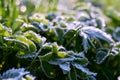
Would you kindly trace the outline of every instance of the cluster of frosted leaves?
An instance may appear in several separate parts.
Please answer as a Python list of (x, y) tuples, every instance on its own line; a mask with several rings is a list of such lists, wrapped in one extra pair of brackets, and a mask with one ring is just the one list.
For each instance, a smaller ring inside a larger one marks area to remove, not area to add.
[[(75, 79), (79, 77), (81, 78), (85, 78), (94, 79), (95, 73), (91, 72), (86, 68), (85, 67), (88, 63), (88, 61), (86, 57), (83, 54), (88, 52), (91, 48), (95, 48), (96, 49), (96, 45), (97, 45), (101, 46), (96, 50), (95, 50), (96, 54), (96, 61), (99, 65), (100, 64), (112, 53), (114, 55), (115, 53), (115, 55), (119, 53), (119, 48), (115, 46), (119, 44), (117, 42), (116, 45), (111, 47), (110, 44), (114, 44), (114, 41), (110, 35), (105, 32), (104, 33), (105, 24), (106, 26), (105, 21), (100, 10), (90, 5), (89, 4), (87, 8), (83, 8), (77, 7), (79, 8), (75, 8), (78, 12), (76, 16), (57, 16), (53, 13), (48, 14), (48, 15), (45, 20), (45, 16), (38, 14), (32, 15), (34, 16), (29, 17), (29, 19), (33, 27), (39, 30), (41, 34), (42, 33), (46, 35), (44, 36), (47, 37), (50, 42), (50, 43), (45, 43), (42, 45), (42, 49), (39, 56), (40, 61), (43, 66), (42, 67), (43, 71), (46, 75), (51, 77), (51, 74), (50, 76), (49, 71), (44, 65), (45, 64), (41, 62), (42, 61), (48, 62), (51, 65), (57, 65), (62, 70), (64, 74), (68, 74), (70, 75), (69, 78), (71, 79)], [(64, 47), (60, 46), (57, 46), (56, 43), (51, 43), (52, 42), (57, 42), (61, 44), (66, 40), (71, 40), (72, 37), (74, 40), (74, 37), (79, 37), (79, 39), (82, 39), (82, 43), (79, 43), (80, 47), (81, 45), (83, 49), (81, 52), (77, 53), (73, 51), (67, 51)], [(118, 39), (119, 30), (114, 31), (118, 34), (113, 34), (114, 38), (116, 38), (117, 41), (119, 38)], [(109, 47), (101, 47), (103, 41), (109, 45), (106, 46), (110, 46), (110, 50)], [(96, 44), (96, 42), (99, 42), (99, 44)], [(72, 67), (76, 68), (74, 69), (74, 71)], [(77, 73), (77, 75), (73, 74), (76, 73)], [(78, 14), (79, 12), (79, 16)], [(49, 39), (50, 37), (50, 41)], [(48, 71), (46, 71), (47, 69)], [(117, 35), (117, 38), (116, 37)]]
[[(92, 48), (96, 48), (96, 43), (94, 42), (98, 41), (100, 46), (101, 44), (102, 46), (102, 40), (106, 42), (108, 44), (114, 44), (111, 48), (112, 49), (101, 47), (96, 50), (96, 62), (99, 64), (103, 62), (107, 57), (110, 53), (115, 54), (115, 55), (119, 53), (119, 48), (120, 43), (115, 43), (110, 35), (103, 31), (105, 26), (105, 21), (102, 17), (101, 18), (102, 14), (100, 10), (88, 4), (88, 5), (82, 4), (85, 6), (83, 7), (79, 6), (79, 5), (74, 8), (77, 12), (76, 12), (75, 16), (57, 16), (54, 14), (49, 14), (45, 19), (45, 16), (40, 14), (35, 14), (32, 16), (28, 17), (29, 20), (31, 24), (27, 24), (22, 21), (23, 20), (18, 20), (14, 23), (14, 27), (11, 29), (4, 26), (0, 25), (0, 41), (1, 43), (3, 39), (6, 41), (8, 41), (15, 46), (12, 46), (19, 50), (18, 51), (16, 55), (21, 58), (25, 58), (34, 57), (38, 54), (40, 54), (38, 56), (40, 60), (42, 68), (44, 73), (48, 76), (49, 71), (45, 71), (44, 67), (42, 65), (44, 61), (49, 63), (51, 65), (59, 66), (59, 67), (63, 72), (64, 74), (68, 74), (70, 80), (79, 78), (82, 79), (90, 79), (95, 80), (94, 75), (95, 77), (96, 73), (90, 72), (86, 67), (88, 63), (88, 59), (84, 56), (84, 53), (86, 53)], [(68, 41), (74, 39), (74, 37), (79, 37), (80, 40), (82, 40), (82, 43), (77, 44), (81, 46), (82, 46), (83, 50), (81, 52), (67, 51), (63, 46), (59, 46), (55, 43), (50, 43), (55, 41), (61, 44), (65, 41)], [(113, 35), (114, 38), (118, 41), (119, 41), (119, 29), (118, 27)], [(52, 41), (48, 40), (47, 41), (51, 41), (49, 43), (45, 42), (46, 38), (45, 37), (47, 37), (47, 39), (51, 38)], [(5, 74), (6, 74), (13, 71), (9, 70), (9, 71), (3, 74), (0, 78), (2, 77), (3, 78)], [(39, 32), (46, 35), (42, 38), (40, 34), (36, 34)], [(19, 69), (22, 71), (17, 70), (20, 72), (24, 72), (24, 69)], [(22, 75), (24, 75), (28, 74), (28, 72), (26, 72)], [(16, 68), (11, 70), (16, 71)], [(5, 37), (1, 37), (1, 36), (1, 35)], [(17, 72), (14, 73), (18, 74)]]
[(31, 75), (29, 71), (25, 71), (25, 69), (23, 68), (16, 69), (12, 68), (13, 69), (10, 69), (3, 73), (0, 78), (2, 79), (0, 80), (35, 80), (35, 77)]
[[(42, 20), (44, 21), (41, 21), (41, 17), (40, 15), (36, 17), (35, 15), (35, 21), (31, 20), (33, 17), (30, 19), (32, 23), (32, 25), (39, 29), (42, 32), (48, 36), (46, 36), (49, 41), (49, 37), (52, 41), (55, 41), (61, 44), (62, 43), (64, 43), (66, 41), (75, 39), (75, 37), (79, 37), (79, 39), (82, 39), (82, 43), (77, 43), (83, 48), (82, 52), (83, 50), (85, 53), (92, 48), (96, 48), (96, 44), (100, 46), (100, 48), (105, 48), (106, 50), (106, 47), (101, 47), (103, 41), (109, 46), (110, 46), (110, 44), (114, 43), (114, 41), (110, 35), (103, 31), (105, 26), (105, 22), (104, 18), (100, 17), (102, 16), (102, 13), (101, 13), (98, 8), (97, 11), (94, 11), (94, 7), (90, 5), (89, 4), (90, 10), (89, 9), (89, 8), (84, 9), (84, 8), (80, 10), (80, 17), (78, 14), (75, 18), (75, 16), (65, 16), (67, 15), (61, 16), (57, 16), (53, 13), (48, 14), (47, 19), (50, 21), (44, 20), (45, 16)], [(102, 63), (105, 58), (109, 55), (108, 52), (112, 50), (107, 50), (105, 53), (104, 57), (101, 57), (102, 62), (101, 60), (100, 62), (97, 57), (99, 56), (98, 55), (96, 52), (96, 58), (99, 62), (96, 63)], [(97, 44), (96, 43), (96, 42), (100, 42)], [(86, 13), (83, 15), (81, 14)], [(99, 18), (97, 17), (98, 15), (99, 17)], [(70, 43), (68, 44), (73, 44), (71, 43)], [(73, 45), (75, 45), (74, 42)], [(104, 53), (104, 50), (102, 49), (103, 51)], [(97, 52), (98, 50), (95, 51)], [(107, 48), (109, 48), (108, 46)], [(78, 11), (79, 13), (79, 10)], [(45, 23), (46, 22), (48, 23)]]
[[(58, 65), (62, 70), (64, 74), (71, 74), (71, 78), (73, 77), (71, 72), (77, 72), (77, 75), (74, 74), (74, 78), (77, 78), (78, 76), (78, 74), (80, 78), (85, 78), (91, 75), (94, 76), (97, 74), (91, 72), (86, 68), (85, 67), (88, 63), (88, 61), (83, 54), (86, 53), (89, 49), (97, 47), (96, 46), (95, 41), (98, 41), (100, 46), (102, 44), (101, 40), (105, 41), (108, 44), (114, 43), (113, 39), (112, 39), (111, 35), (110, 35), (103, 31), (105, 26), (105, 22), (103, 18), (101, 16), (101, 12), (97, 9), (94, 10), (94, 7), (90, 6), (87, 8), (81, 8), (83, 9), (76, 8), (80, 14), (81, 15), (71, 16), (56, 16), (54, 13), (47, 16), (46, 15), (47, 20), (46, 18), (45, 20), (45, 16), (38, 14), (33, 14), (35, 15), (29, 17), (29, 20), (31, 24), (26, 24), (21, 21), (16, 21), (16, 23), (22, 25), (21, 27), (14, 27), (13, 31), (11, 31), (15, 34), (11, 36), (9, 32), (2, 26), (0, 29), (0, 30), (3, 29), (2, 31), (4, 31), (5, 35), (4, 39), (7, 41), (11, 41), (9, 42), (14, 43), (18, 50), (17, 56), (20, 57), (24, 58), (33, 57), (37, 54), (39, 54), (39, 59), (42, 61), (47, 61), (49, 64), (54, 65)], [(81, 45), (83, 49), (81, 52), (77, 53), (73, 51), (67, 51), (64, 47), (60, 46), (59, 46), (55, 43), (45, 43), (46, 39), (37, 33), (38, 32), (39, 32), (46, 35), (45, 37), (49, 38), (48, 39), (47, 41), (51, 41), (49, 39), (50, 37), (53, 42), (55, 41), (61, 44), (65, 41), (71, 40), (75, 38), (73, 37), (80, 37), (78, 38), (82, 40), (82, 43), (79, 43), (80, 47)], [(106, 59), (109, 54), (109, 53), (113, 53), (118, 54), (118, 47), (117, 49), (115, 45), (111, 50), (107, 48), (101, 47), (96, 50), (96, 62), (99, 64), (103, 62)], [(42, 46), (42, 49), (40, 53), (39, 53), (38, 48), (39, 46), (39, 50)], [(76, 68), (75, 69), (74, 71), (71, 67), (71, 66)], [(116, 34), (117, 33), (120, 31), (116, 30)], [(115, 33), (114, 36), (115, 37), (116, 37)]]
[[(83, 79), (90, 78), (88, 77), (95, 76), (96, 74), (96, 73), (89, 71), (87, 67), (86, 69), (85, 66), (87, 66), (88, 62), (87, 58), (85, 57), (83, 52), (77, 53), (76, 53), (72, 51), (67, 51), (64, 47), (60, 46), (59, 46), (55, 43), (47, 43), (43, 45), (43, 49), (47, 49), (45, 50), (48, 51), (46, 54), (42, 55), (39, 56), (40, 61), (45, 61), (52, 65), (59, 66), (59, 67), (63, 72), (63, 74), (67, 74), (71, 75), (68, 77), (71, 79), (79, 79), (77, 78)], [(49, 76), (47, 75), (52, 76), (46, 73), (50, 73), (49, 72), (45, 72), (46, 68), (44, 69), (43, 65), (42, 68), (43, 66), (43, 71), (47, 74), (45, 75)], [(43, 62), (42, 64), (44, 64)], [(74, 71), (74, 75), (73, 73)]]
[(17, 56), (22, 58), (33, 57), (35, 56), (37, 52), (37, 48), (35, 42), (38, 43), (38, 44), (40, 47), (45, 40), (45, 38), (41, 38), (40, 36), (38, 37), (33, 34), (34, 35), (26, 34), (31, 32), (28, 32), (23, 35), (25, 36), (21, 35), (18, 35), (10, 37), (4, 37), (4, 39), (10, 42), (15, 43), (16, 43), (15, 47), (17, 47), (19, 51), (18, 50)]
[[(10, 42), (12, 45), (11, 46), (15, 47), (18, 51), (16, 55), (19, 57), (24, 58), (30, 57), (34, 57), (36, 55), (37, 51), (37, 47), (39, 47), (39, 49), (42, 45), (46, 40), (46, 39), (45, 37), (41, 37), (41, 35), (37, 34), (38, 33), (34, 31), (36, 30), (37, 32), (37, 29), (31, 25), (29, 24), (23, 24), (23, 25), (19, 27), (20, 26), (13, 28), (15, 29), (8, 28), (2, 25), (0, 25), (0, 29), (1, 35), (0, 33), (1, 37), (1, 41), (3, 42), (4, 40)], [(14, 33), (14, 34), (11, 33), (15, 32)], [(10, 46), (9, 44), (8, 46)]]
[(58, 16), (54, 13), (51, 13), (46, 16), (47, 19), (44, 19), (46, 18), (42, 16), (44, 15), (36, 14), (30, 17), (30, 20), (34, 26), (40, 30), (40, 31), (45, 32), (46, 32), (46, 35), (51, 36), (55, 37), (54, 38), (53, 40), (57, 41), (61, 41), (62, 43), (65, 33), (68, 32), (70, 30), (76, 30), (76, 27), (81, 25), (95, 27), (99, 28), (103, 30), (104, 30), (105, 25), (105, 21), (100, 10), (97, 8), (96, 8), (89, 4), (88, 3), (86, 8), (86, 6), (83, 2), (82, 5), (82, 7), (79, 5), (74, 8), (76, 11), (75, 16), (68, 16), (66, 15)]
[[(105, 41), (105, 43), (107, 43), (110, 47), (109, 43), (110, 44), (114, 43), (114, 40), (113, 40), (111, 35), (106, 33), (107, 32), (102, 31), (104, 30), (99, 29), (99, 27), (92, 25), (86, 25), (86, 23), (84, 20), (81, 24), (81, 21), (74, 20), (74, 18), (72, 17), (68, 17), (64, 16), (66, 17), (62, 16), (58, 16), (58, 18), (57, 16), (55, 20), (57, 25), (58, 26), (54, 26), (60, 29), (59, 32), (61, 29), (61, 34), (58, 33), (58, 31), (54, 31), (56, 35), (61, 35), (60, 37), (71, 40), (72, 38), (76, 37), (80, 37), (81, 40), (82, 38), (82, 45), (84, 52), (88, 53), (87, 52), (90, 48), (91, 50), (91, 47), (95, 48), (96, 46), (95, 41), (99, 42), (99, 44), (97, 45), (101, 46), (103, 44), (101, 40)], [(101, 23), (96, 23), (97, 25), (101, 24), (101, 26), (105, 26), (105, 22), (103, 21), (99, 22)], [(109, 51), (109, 50), (105, 53), (108, 54), (107, 52)], [(90, 20), (90, 19), (91, 18), (87, 19)], [(60, 39), (61, 41), (63, 40), (61, 39)], [(69, 21), (71, 20), (72, 22)], [(93, 24), (95, 23), (90, 23)], [(95, 17), (97, 16), (93, 16)], [(95, 19), (97, 18), (93, 18)], [(84, 21), (84, 25), (83, 23)], [(108, 46), (107, 48), (109, 48)], [(108, 56), (107, 54), (106, 56)], [(77, 36), (78, 35), (80, 36)]]
[(111, 43), (113, 43), (114, 42), (111, 36), (103, 31), (97, 28), (91, 27), (83, 27), (80, 32), (79, 35), (83, 37), (83, 43), (82, 41), (83, 47), (85, 52), (86, 51), (90, 48), (90, 45), (94, 46), (93, 42), (92, 44), (92, 39), (99, 40), (100, 43), (100, 40), (103, 40), (110, 44)]

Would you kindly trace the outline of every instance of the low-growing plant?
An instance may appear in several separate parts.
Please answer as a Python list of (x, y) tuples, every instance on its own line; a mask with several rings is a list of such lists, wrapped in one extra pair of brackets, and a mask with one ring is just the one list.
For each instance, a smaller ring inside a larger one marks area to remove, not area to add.
[[(34, 13), (31, 10), (25, 13), (21, 13), (20, 12), (19, 17), (15, 17), (8, 25), (9, 20), (3, 20), (6, 19), (12, 19), (8, 16), (4, 16), (2, 12), (0, 23), (0, 72), (1, 74), (0, 79), (8, 79), (19, 80), (23, 79), (28, 80), (80, 80), (114, 80), (120, 75), (118, 66), (120, 62), (117, 62), (119, 58), (120, 48), (120, 38), (119, 33), (120, 31), (118, 26), (118, 28), (114, 27), (110, 33), (110, 28), (108, 28), (108, 26), (112, 26), (115, 24), (112, 20), (113, 25), (109, 22), (107, 22), (105, 16), (100, 9), (96, 7), (91, 4), (83, 3), (80, 4), (82, 5), (78, 5), (73, 8), (73, 10), (68, 10), (76, 12), (72, 15), (68, 15), (65, 13), (64, 15), (60, 15), (56, 13), (50, 13), (46, 14)], [(0, 10), (4, 10), (6, 8), (5, 7), (1, 8), (0, 9)], [(0, 1), (0, 2), (5, 3), (7, 2), (5, 1)], [(109, 17), (113, 20), (111, 16), (109, 14), (108, 19)], [(16, 6), (14, 0), (13, 1), (14, 3), (10, 3), (15, 5)], [(22, 6), (23, 2), (25, 4), (24, 0), (21, 4)], [(10, 11), (12, 15), (13, 12)], [(13, 7), (9, 8), (13, 9)], [(114, 69), (117, 67), (118, 69)], [(33, 8), (35, 8), (34, 5)], [(113, 63), (113, 65), (110, 64)], [(9, 5), (11, 4), (6, 4)]]

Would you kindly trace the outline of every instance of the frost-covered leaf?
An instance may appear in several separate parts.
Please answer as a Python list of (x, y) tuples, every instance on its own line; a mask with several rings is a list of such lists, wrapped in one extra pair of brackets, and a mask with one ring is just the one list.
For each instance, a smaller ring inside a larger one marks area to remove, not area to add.
[(70, 65), (70, 63), (68, 62), (60, 64), (59, 63), (59, 67), (64, 71), (68, 71), (69, 72), (71, 70)]
[(49, 61), (52, 57), (52, 52), (50, 52), (42, 56), (39, 56), (39, 58), (43, 61)]
[(109, 54), (107, 49), (98, 49), (96, 52), (96, 60), (97, 64), (101, 64), (108, 56)]
[(43, 37), (42, 37), (36, 33), (32, 31), (28, 31), (23, 34), (23, 35), (32, 41), (33, 41), (39, 45), (40, 46), (44, 43), (46, 39)]
[(13, 68), (7, 71), (2, 74), (2, 79), (5, 80), (20, 80), (24, 78), (24, 76), (28, 77), (30, 80), (34, 80), (36, 78), (32, 76), (26, 76), (30, 74), (31, 73), (27, 71), (26, 72), (24, 68), (16, 69)]
[(45, 20), (45, 16), (41, 14), (35, 13), (35, 14), (29, 17), (30, 22), (36, 22), (40, 23), (40, 22), (46, 25), (48, 24), (48, 20), (46, 18)]
[(27, 51), (23, 50), (19, 51), (18, 51), (16, 55), (18, 58), (31, 58), (35, 57), (38, 53), (34, 52), (31, 53)]
[(120, 27), (117, 27), (114, 32), (113, 35), (113, 37), (116, 39), (114, 40), (120, 41)]
[(45, 23), (39, 22), (33, 22), (32, 25), (40, 31), (44, 32), (49, 30), (49, 26), (44, 24)]
[(96, 19), (97, 25), (97, 27), (103, 30), (104, 30), (105, 25), (106, 27), (105, 19), (101, 17), (99, 17)]
[(51, 21), (56, 18), (56, 14), (52, 12), (50, 12), (46, 17), (47, 19)]
[(80, 30), (79, 34), (82, 38), (83, 36), (82, 44), (85, 52), (87, 52), (87, 51), (91, 46), (94, 47), (94, 45), (92, 41), (92, 39), (99, 40), (103, 40), (107, 42), (108, 43), (113, 43), (114, 42), (111, 36), (103, 31), (97, 28), (93, 27), (84, 27)]
[[(69, 73), (72, 74), (71, 71), (71, 67), (76, 67), (73, 69), (75, 69), (74, 71), (76, 70), (77, 69), (81, 71), (81, 74), (85, 74), (87, 76), (92, 76), (90, 75), (94, 76), (97, 74), (92, 72), (91, 72), (86, 68), (85, 67), (88, 63), (88, 61), (84, 54), (84, 52), (76, 53), (72, 51), (68, 51), (64, 50), (62, 51), (60, 50), (59, 52), (60, 47), (59, 49), (60, 45), (59, 47), (56, 43), (51, 44), (53, 43), (49, 43), (49, 44), (44, 45), (44, 49), (47, 49), (48, 48), (52, 50), (52, 51), (50, 51), (50, 52), (45, 54), (46, 55), (41, 56), (40, 54), (39, 59), (42, 61), (48, 62), (50, 65), (59, 66), (60, 68), (63, 72), (63, 74), (68, 74), (69, 76)], [(75, 79), (77, 78), (77, 74), (74, 72), (74, 75), (73, 77), (71, 74), (71, 78), (75, 78)], [(55, 53), (52, 52), (54, 50), (51, 49), (54, 48)], [(57, 54), (56, 52), (57, 50)], [(69, 77), (70, 79), (70, 76)]]
[(63, 39), (64, 34), (64, 30), (61, 28), (55, 28), (55, 34), (58, 38), (60, 42), (62, 42), (64, 38)]
[(30, 74), (29, 74), (27, 75), (26, 75), (24, 79), (29, 80), (35, 80), (35, 77)]
[(91, 38), (93, 38), (98, 39), (96, 38), (101, 39), (109, 43), (110, 43), (114, 42), (111, 36), (105, 32), (97, 28), (93, 27), (84, 27), (83, 26), (82, 31), (86, 34)]
[(39, 24), (40, 30), (42, 30), (44, 32), (49, 30), (49, 26), (45, 25), (42, 23)]
[(43, 49), (52, 49), (52, 43), (46, 43), (44, 44), (43, 45)]
[(57, 60), (64, 63), (64, 62), (68, 62), (76, 60), (75, 59), (75, 57), (69, 57), (67, 58), (58, 58)]
[(60, 21), (59, 23), (61, 28), (66, 28), (68, 26), (66, 22), (64, 21)]
[(95, 76), (97, 74), (92, 72), (91, 72), (86, 68), (79, 64), (75, 63), (71, 64), (77, 68), (77, 69), (81, 71), (87, 75), (91, 75)]
[(47, 63), (47, 62), (44, 61), (39, 63), (41, 63), (40, 67), (41, 65), (41, 70), (43, 71), (42, 75), (44, 73), (46, 77), (50, 78), (54, 78), (56, 76), (55, 72), (56, 73), (55, 67), (52, 65)]
[(90, 43), (94, 46), (92, 42), (90, 41), (90, 37), (86, 34), (82, 32), (81, 33), (80, 35), (83, 37), (82, 44), (85, 52), (87, 52), (87, 50), (91, 47)]
[(71, 38), (72, 35), (73, 37), (76, 32), (74, 29), (69, 29), (71, 30), (66, 31), (64, 35), (64, 37), (68, 39)]
[(30, 40), (23, 36), (17, 35), (16, 36), (10, 37), (4, 37), (5, 40), (18, 43), (21, 45), (23, 45), (23, 43), (26, 47), (27, 49), (28, 47), (28, 51), (32, 52), (36, 52), (36, 45)]
[(38, 28), (34, 27), (33, 25), (24, 23), (20, 28), (19, 33), (22, 33), (30, 30), (33, 31), (38, 32)]
[(88, 59), (86, 58), (77, 58), (76, 57), (75, 62), (82, 65), (83, 66), (89, 65), (88, 64)]
[(59, 61), (61, 60), (52, 59), (54, 60), (49, 60), (48, 63), (54, 65), (58, 65), (64, 63)]

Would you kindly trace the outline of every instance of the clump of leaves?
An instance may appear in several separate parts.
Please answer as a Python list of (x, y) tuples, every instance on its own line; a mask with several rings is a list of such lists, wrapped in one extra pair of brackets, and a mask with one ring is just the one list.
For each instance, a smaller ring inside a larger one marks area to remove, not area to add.
[[(85, 57), (83, 52), (77, 53), (76, 53), (72, 51), (68, 51), (63, 47), (59, 46), (55, 43), (53, 43), (52, 45), (51, 43), (51, 48), (50, 52), (49, 52), (42, 56), (39, 56), (39, 57), (41, 64), (45, 64), (41, 62), (44, 61), (46, 61), (50, 64), (52, 65), (59, 66), (59, 67), (63, 72), (64, 75), (68, 74), (66, 75), (68, 75), (68, 79), (73, 80), (71, 79), (76, 79), (80, 78), (80, 79), (84, 78), (85, 79), (89, 77), (94, 76), (97, 74), (92, 72), (91, 72), (86, 68), (85, 67), (88, 63), (88, 61), (86, 57)], [(47, 49), (48, 47), (49, 49), (50, 42), (49, 45), (45, 44), (43, 48)], [(47, 77), (49, 74), (47, 74), (48, 72), (47, 73), (45, 68), (44, 70), (44, 67), (41, 65), (43, 69), (44, 73), (46, 73)]]

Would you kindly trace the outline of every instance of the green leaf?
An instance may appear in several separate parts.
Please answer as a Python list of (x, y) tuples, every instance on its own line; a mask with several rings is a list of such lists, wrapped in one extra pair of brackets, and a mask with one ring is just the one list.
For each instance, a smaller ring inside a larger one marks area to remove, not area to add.
[(45, 43), (44, 45), (43, 43), (43, 48), (46, 49), (52, 49), (52, 43)]
[(104, 18), (100, 17), (99, 16), (96, 20), (97, 26), (98, 28), (103, 29), (104, 29), (105, 25), (106, 26)]
[[(6, 27), (1, 24), (0, 25), (0, 36), (4, 36), (5, 37), (10, 36), (10, 33), (12, 30), (11, 29)], [(9, 31), (10, 31), (10, 32), (9, 32)]]
[(19, 58), (23, 58), (27, 59), (28, 58), (32, 58), (36, 56), (36, 52), (33, 52), (31, 53), (26, 50), (21, 50), (17, 52), (16, 56)]
[[(11, 42), (15, 42), (19, 44), (19, 45), (23, 45), (26, 46), (26, 47), (28, 51), (28, 52), (33, 53), (31, 52), (36, 52), (37, 49), (35, 44), (30, 40), (23, 36), (17, 35), (16, 36), (10, 37), (4, 37), (4, 39)], [(17, 47), (17, 46), (16, 45), (16, 47)]]
[[(82, 45), (83, 47), (85, 52), (88, 52), (86, 51), (92, 47), (90, 46), (94, 47), (93, 40), (92, 42), (93, 39), (97, 40), (103, 40), (107, 42), (108, 43), (113, 43), (114, 41), (111, 36), (99, 29), (94, 27), (84, 27), (80, 30), (79, 34), (82, 38), (83, 36)], [(99, 42), (100, 42), (101, 41), (99, 41)]]
[(74, 62), (81, 65), (81, 66), (85, 66), (89, 64), (87, 63), (89, 63), (87, 58), (85, 57), (84, 52), (79, 52), (81, 53), (74, 53), (74, 60), (75, 58)]
[(74, 61), (77, 63), (83, 65), (81, 66), (85, 66), (89, 63), (88, 62), (87, 58), (78, 58), (78, 60)]
[(71, 29), (67, 31), (66, 31), (64, 35), (64, 38), (71, 39), (69, 38), (73, 37), (76, 32), (76, 31)]
[[(72, 65), (79, 70), (82, 71), (82, 75), (83, 74), (95, 76), (96, 74), (97, 73), (90, 72), (86, 67), (85, 69), (82, 65), (75, 63), (72, 64)], [(78, 73), (78, 75), (79, 75), (79, 74)]]
[(83, 27), (82, 29), (82, 33), (83, 32), (91, 38), (100, 39), (101, 39), (109, 43), (110, 43), (114, 42), (111, 36), (103, 31), (97, 28), (93, 27)]
[(52, 46), (52, 51), (53, 53), (57, 53), (58, 51), (58, 46), (56, 42), (54, 42)]
[(18, 20), (15, 20), (12, 26), (12, 33), (18, 32), (23, 24), (25, 22), (22, 20), (16, 19)]
[(56, 72), (55, 67), (52, 65), (47, 63), (47, 62), (44, 61), (39, 63), (42, 65), (40, 65), (41, 69), (45, 75), (45, 76), (49, 78), (53, 78), (57, 75)]
[(118, 27), (114, 30), (113, 37), (116, 39), (114, 40), (120, 41), (120, 27)]
[(19, 33), (25, 32), (30, 30), (36, 32), (40, 31), (37, 29), (39, 28), (37, 28), (32, 25), (24, 23), (20, 28)]
[(11, 80), (9, 79), (15, 80), (19, 80), (23, 79), (24, 76), (27, 76), (25, 77), (30, 76), (28, 78), (31, 80), (31, 79), (35, 79), (35, 77), (28, 75), (31, 73), (27, 71), (26, 72), (24, 68), (15, 69), (13, 68), (9, 70), (8, 70), (2, 74), (1, 78), (4, 80)]
[(30, 22), (35, 22), (42, 23), (46, 25), (48, 25), (48, 20), (46, 19), (45, 18), (42, 14), (39, 14), (37, 13), (29, 17)]
[(49, 30), (49, 26), (46, 25), (42, 23), (38, 22), (33, 22), (32, 25), (40, 31), (44, 32)]
[(77, 76), (76, 69), (72, 66), (70, 73), (68, 74), (69, 78), (69, 80), (77, 80)]
[(43, 61), (48, 61), (52, 59), (52, 57), (53, 53), (51, 52), (47, 53), (45, 55), (41, 56), (38, 57)]
[(28, 44), (29, 46), (30, 53), (31, 52), (36, 52), (36, 48), (37, 49), (35, 44), (30, 40), (23, 36), (19, 36), (14, 39), (19, 40), (23, 42)]
[(23, 34), (23, 35), (32, 41), (33, 41), (40, 46), (45, 42), (45, 38), (43, 38), (39, 35), (32, 31), (28, 31)]
[(66, 63), (59, 64), (59, 67), (64, 71), (70, 72), (69, 71), (71, 70), (70, 65), (70, 63), (68, 62), (64, 62)]
[(48, 15), (46, 16), (46, 20), (47, 18), (50, 22), (51, 21), (56, 18), (56, 14), (52, 12), (48, 13)]
[(98, 49), (96, 52), (96, 60), (97, 64), (100, 64), (106, 59), (109, 54), (107, 49)]
[(63, 39), (64, 33), (64, 32), (62, 28), (55, 28), (55, 34), (58, 38), (60, 42), (64, 42), (63, 41), (64, 37)]
[(83, 40), (82, 44), (85, 52), (87, 52), (90, 47), (91, 47), (89, 43), (89, 41), (92, 43), (90, 40), (90, 39), (86, 34), (82, 33), (81, 32), (81, 36), (84, 36), (82, 42)]
[(54, 59), (53, 60), (49, 60), (48, 63), (54, 65), (58, 65), (64, 63), (59, 61), (61, 60)]

